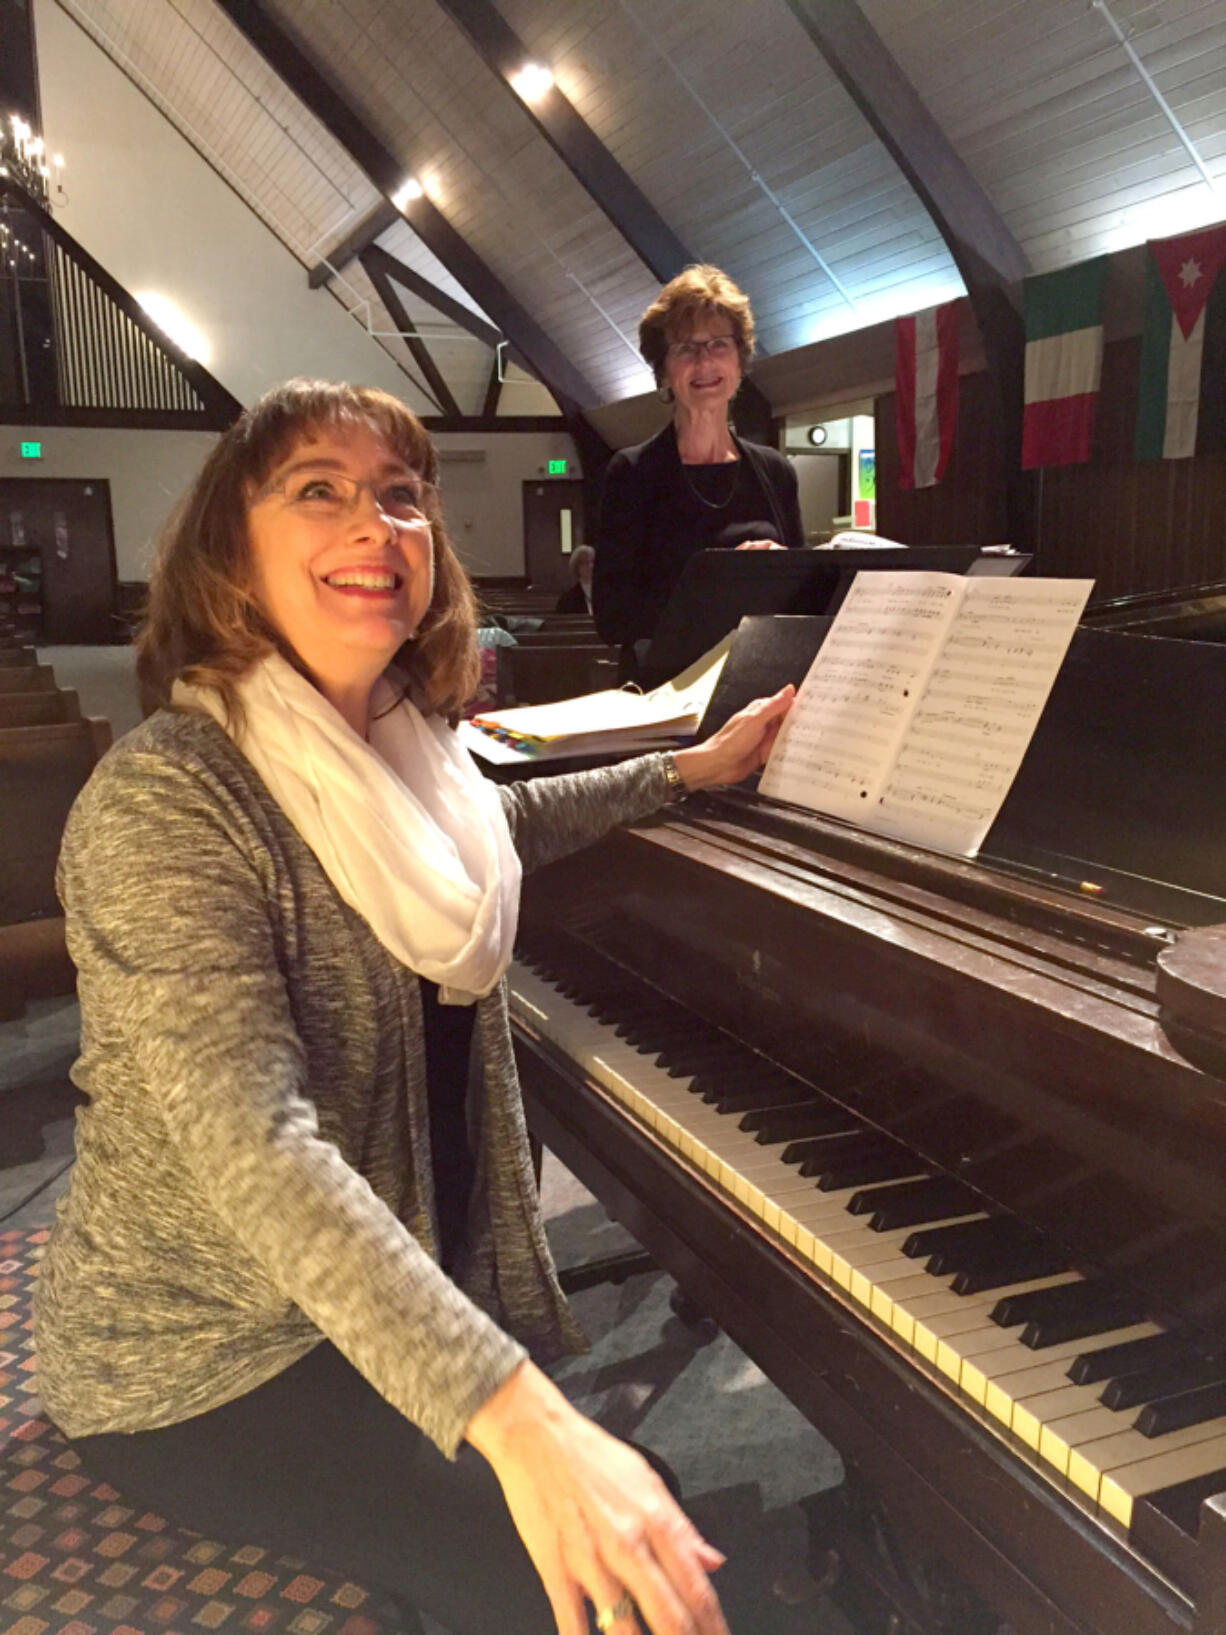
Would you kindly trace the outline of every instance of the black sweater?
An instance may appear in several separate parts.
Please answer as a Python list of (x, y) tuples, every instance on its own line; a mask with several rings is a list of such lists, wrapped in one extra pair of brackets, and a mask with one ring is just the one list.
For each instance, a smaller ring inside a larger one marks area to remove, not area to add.
[(673, 423), (647, 441), (614, 453), (606, 472), (597, 534), (593, 589), (593, 614), (599, 634), (608, 642), (629, 643), (651, 636), (669, 595), (689, 557), (699, 550), (732, 547), (756, 538), (772, 539), (791, 549), (804, 545), (795, 470), (780, 451), (734, 438), (741, 460), (716, 466), (682, 467)]

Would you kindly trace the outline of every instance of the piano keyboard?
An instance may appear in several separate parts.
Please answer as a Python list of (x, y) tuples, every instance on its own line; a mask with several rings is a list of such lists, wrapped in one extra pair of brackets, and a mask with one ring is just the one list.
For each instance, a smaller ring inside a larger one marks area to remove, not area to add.
[(814, 1268), (819, 1281), (857, 1305), (901, 1346), (1103, 1515), (1129, 1529), (1139, 1500), (1157, 1504), (1221, 1471), (1226, 1488), (1226, 1368), (1164, 1331), (1126, 1298), (1069, 1268), (1019, 1222), (991, 1214), (979, 1197), (802, 1080), (778, 1068), (588, 947), (569, 943), (560, 948), (534, 947), (513, 965), (509, 977), (513, 1018), (531, 1035), (547, 1041), (646, 1128)]

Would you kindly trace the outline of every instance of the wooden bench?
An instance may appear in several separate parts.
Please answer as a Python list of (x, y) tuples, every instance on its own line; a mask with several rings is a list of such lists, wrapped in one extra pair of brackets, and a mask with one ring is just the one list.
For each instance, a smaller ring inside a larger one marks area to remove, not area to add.
[(604, 647), (589, 644), (577, 646), (544, 645), (497, 648), (498, 696), (501, 703), (507, 706), (553, 702), (618, 685), (616, 654)]
[(57, 689), (53, 691), (0, 693), (0, 729), (10, 727), (39, 726), (79, 721), (81, 716), (77, 692), (71, 689)]
[(64, 825), (71, 806), (110, 741), (110, 726), (104, 721), (80, 719), (41, 725), (0, 726), (0, 1018), (21, 1015), (27, 999), (72, 991), (75, 979), (64, 949), (64, 924), (54, 886), (55, 867)]
[(57, 690), (52, 666), (39, 664), (29, 665), (0, 667), (0, 695), (8, 693)]

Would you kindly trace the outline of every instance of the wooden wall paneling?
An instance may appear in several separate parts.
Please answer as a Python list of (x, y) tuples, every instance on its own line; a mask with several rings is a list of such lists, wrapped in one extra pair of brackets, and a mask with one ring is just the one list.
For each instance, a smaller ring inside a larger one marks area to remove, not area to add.
[(961, 376), (957, 428), (949, 465), (943, 481), (925, 490), (903, 490), (898, 486), (899, 464), (895, 425), (895, 396), (892, 392), (876, 398), (877, 530), (881, 535), (911, 545), (1007, 543), (1006, 487), (998, 394), (987, 372)]

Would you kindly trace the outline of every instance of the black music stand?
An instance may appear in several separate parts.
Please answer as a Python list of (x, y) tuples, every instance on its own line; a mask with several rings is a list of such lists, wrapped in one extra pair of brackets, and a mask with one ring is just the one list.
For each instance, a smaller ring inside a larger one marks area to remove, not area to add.
[(979, 545), (956, 546), (777, 551), (706, 550), (689, 557), (664, 609), (641, 669), (640, 679), (646, 687), (674, 677), (717, 644), (748, 615), (793, 614), (818, 615), (835, 613), (858, 570), (920, 570), (967, 573), (981, 561), (992, 563), (995, 571), (1018, 571), (1030, 557), (984, 556)]

